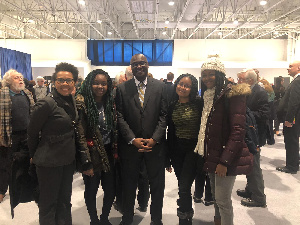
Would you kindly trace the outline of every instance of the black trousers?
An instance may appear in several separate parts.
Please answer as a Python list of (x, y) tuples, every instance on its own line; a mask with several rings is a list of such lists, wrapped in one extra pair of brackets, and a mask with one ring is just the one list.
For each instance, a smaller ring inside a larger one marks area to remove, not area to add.
[(190, 151), (190, 152), (186, 154), (185, 160), (183, 164), (181, 175), (179, 182), (179, 195), (178, 206), (179, 206), (178, 210), (183, 213), (191, 212), (193, 210), (192, 206), (192, 202), (191, 187), (197, 174), (202, 172), (204, 162), (204, 158), (193, 151)]
[(150, 197), (149, 185), (149, 181), (146, 167), (145, 160), (142, 160), (141, 163), (140, 168), (140, 172), (138, 180), (138, 192), (137, 199), (138, 203), (141, 208), (145, 208), (148, 206), (148, 202)]
[(27, 146), (27, 135), (26, 130), (22, 131), (14, 132), (12, 134), (12, 146), (10, 147), (0, 147), (0, 194), (4, 194), (3, 195), (7, 192), (9, 183), (10, 182), (11, 172), (12, 161), (13, 157), (16, 157), (22, 150), (24, 151), (28, 151)]
[[(204, 190), (205, 190), (205, 194), (204, 199), (207, 201), (212, 201), (213, 199), (211, 191), (210, 180), (209, 176), (208, 175), (205, 171), (201, 171), (196, 175), (195, 182), (195, 189), (194, 196), (199, 199), (201, 199), (203, 196)], [(204, 188), (205, 186), (205, 189)]]
[(296, 124), (295, 123), (292, 127), (288, 127), (284, 126), (283, 131), (284, 129), (284, 139), (286, 151), (286, 167), (291, 170), (294, 171), (298, 171), (299, 169), (299, 128), (300, 126)]
[(12, 149), (7, 147), (0, 147), (0, 194), (4, 194), (3, 195), (7, 192), (11, 174), (12, 153)]
[(197, 141), (196, 139), (183, 139), (177, 138), (175, 144), (173, 152), (171, 154), (171, 161), (173, 168), (174, 166), (174, 171), (178, 181), (179, 182), (181, 175), (184, 162), (187, 154), (194, 151), (195, 147), (196, 147)]
[(39, 201), (39, 219), (40, 225), (72, 225), (71, 206), (72, 184), (75, 167), (75, 162), (69, 165), (54, 167), (44, 167), (38, 166), (36, 167), (39, 185), (40, 192)]
[(88, 212), (90, 216), (91, 223), (97, 223), (98, 219), (96, 204), (96, 197), (99, 187), (100, 182), (101, 180), (101, 185), (104, 192), (102, 211), (100, 218), (102, 220), (108, 220), (108, 218), (115, 196), (116, 185), (115, 173), (114, 160), (112, 155), (110, 146), (105, 146), (107, 154), (109, 159), (110, 167), (110, 171), (106, 172), (95, 172), (93, 177), (88, 176), (83, 174), (83, 176), (85, 187), (84, 197)]
[(125, 225), (131, 224), (133, 220), (136, 192), (140, 171), (140, 166), (142, 161), (145, 160), (145, 164), (150, 185), (151, 201), (150, 212), (152, 222), (161, 221), (162, 217), (162, 212), (164, 192), (165, 182), (165, 169), (164, 165), (165, 159), (164, 149), (163, 146), (155, 146), (151, 152), (143, 153), (138, 153), (138, 150), (135, 146), (131, 145), (123, 149), (121, 148), (122, 177), (123, 197), (123, 215), (122, 220)]

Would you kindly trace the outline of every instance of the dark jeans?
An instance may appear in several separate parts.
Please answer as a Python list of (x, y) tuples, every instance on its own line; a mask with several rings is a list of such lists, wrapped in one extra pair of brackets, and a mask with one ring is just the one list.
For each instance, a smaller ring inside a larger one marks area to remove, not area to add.
[(292, 127), (288, 127), (284, 126), (283, 131), (284, 129), (284, 139), (286, 151), (286, 167), (291, 170), (297, 172), (299, 169), (299, 128), (300, 126), (296, 124), (295, 123)]
[(106, 151), (109, 159), (110, 167), (110, 171), (106, 172), (95, 172), (93, 177), (89, 177), (91, 176), (83, 175), (85, 187), (84, 197), (88, 212), (89, 213), (91, 222), (94, 223), (98, 221), (98, 218), (96, 204), (96, 197), (98, 190), (100, 182), (101, 180), (101, 185), (104, 192), (102, 212), (101, 216), (101, 220), (107, 220), (115, 197), (115, 175), (114, 162), (113, 157), (111, 152), (111, 148), (106, 146)]
[(195, 189), (194, 196), (199, 199), (203, 198), (204, 188), (205, 186), (205, 201), (211, 201), (213, 200), (210, 183), (210, 179), (208, 174), (204, 171), (200, 171), (196, 176), (195, 181)]
[(197, 174), (202, 172), (204, 161), (203, 157), (192, 151), (188, 152), (190, 153), (187, 153), (184, 161), (180, 178), (179, 183), (179, 199), (178, 201), (179, 211), (184, 213), (185, 212), (189, 212), (193, 210), (192, 206), (192, 202), (191, 187)]
[(183, 139), (177, 138), (175, 144), (173, 152), (171, 154), (171, 161), (173, 168), (174, 166), (174, 171), (178, 181), (179, 183), (181, 175), (184, 162), (185, 162), (185, 158), (188, 153), (193, 152), (197, 143), (197, 139)]
[(63, 166), (51, 167), (44, 167), (38, 166), (36, 167), (39, 185), (40, 192), (39, 201), (39, 219), (40, 225), (72, 225), (71, 206), (72, 184), (75, 167), (75, 162), (68, 165)]

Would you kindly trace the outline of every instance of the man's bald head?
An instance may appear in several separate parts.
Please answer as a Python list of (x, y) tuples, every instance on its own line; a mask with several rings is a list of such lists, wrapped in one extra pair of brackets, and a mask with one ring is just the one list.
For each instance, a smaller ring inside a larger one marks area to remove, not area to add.
[(295, 77), (299, 72), (300, 74), (300, 61), (295, 61), (289, 64), (289, 68), (286, 70), (288, 70), (288, 74), (293, 77)]

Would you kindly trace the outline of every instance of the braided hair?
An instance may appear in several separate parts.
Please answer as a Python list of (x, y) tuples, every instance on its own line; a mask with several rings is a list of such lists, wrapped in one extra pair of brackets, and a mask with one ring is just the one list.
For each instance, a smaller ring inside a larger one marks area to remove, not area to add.
[(195, 100), (198, 95), (198, 82), (196, 78), (192, 75), (187, 73), (179, 76), (174, 83), (173, 95), (173, 101), (171, 102), (177, 102), (179, 98), (178, 94), (176, 93), (176, 89), (178, 84), (182, 78), (187, 77), (191, 79), (192, 83), (191, 89), (189, 97), (191, 102)]
[(85, 79), (76, 94), (80, 94), (85, 97), (84, 98), (85, 103), (87, 110), (88, 124), (89, 126), (94, 128), (98, 126), (99, 115), (98, 110), (93, 93), (92, 87), (95, 77), (100, 74), (105, 76), (107, 80), (107, 91), (103, 97), (104, 109), (105, 115), (105, 119), (108, 130), (112, 129), (113, 125), (113, 108), (112, 81), (108, 73), (101, 69), (97, 69), (90, 72)]
[[(214, 102), (215, 102), (223, 89), (227, 86), (228, 82), (228, 81), (225, 76), (225, 74), (219, 71), (215, 70), (215, 85), (216, 89), (215, 91)], [(207, 89), (206, 85), (203, 82), (201, 78), (201, 96), (204, 96), (204, 93)]]

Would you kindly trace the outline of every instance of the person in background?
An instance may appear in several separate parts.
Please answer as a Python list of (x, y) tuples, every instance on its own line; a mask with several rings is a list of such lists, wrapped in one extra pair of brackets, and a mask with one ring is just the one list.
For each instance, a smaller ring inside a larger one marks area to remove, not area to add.
[(3, 87), (0, 90), (0, 164), (0, 203), (2, 202), (8, 189), (9, 181), (10, 183), (12, 161), (21, 150), (21, 149), (25, 144), (27, 147), (27, 129), (34, 104), (32, 93), (25, 88), (23, 75), (16, 70), (10, 69), (4, 74), (2, 82)]
[(118, 73), (115, 77), (116, 84), (120, 84), (126, 81), (127, 81), (127, 80), (125, 72), (122, 71)]
[(227, 78), (228, 82), (228, 83), (235, 84), (234, 78), (230, 77)]
[(35, 103), (37, 100), (36, 98), (34, 86), (35, 86), (35, 81), (33, 80), (29, 81), (28, 79), (24, 78), (24, 80), (25, 88), (31, 92)]
[(284, 122), (284, 140), (286, 152), (286, 166), (276, 168), (278, 171), (292, 174), (296, 174), (299, 169), (299, 148), (300, 118), (300, 61), (295, 61), (289, 64), (288, 73), (293, 79), (286, 90), (284, 95), (282, 99), (279, 104), (277, 114)]
[[(114, 105), (114, 98), (112, 94), (112, 81), (108, 73), (100, 69), (96, 69), (89, 73), (83, 82), (83, 83), (76, 96), (76, 103), (79, 114), (80, 121), (78, 129), (81, 145), (85, 146), (85, 151), (90, 159), (88, 162), (84, 163), (82, 168), (85, 187), (84, 198), (90, 218), (90, 225), (111, 225), (108, 218), (115, 196), (115, 178), (114, 159), (118, 157), (117, 152), (117, 136), (116, 123), (117, 125), (116, 111)], [(100, 180), (104, 192), (102, 212), (99, 220), (97, 213), (96, 200), (96, 196), (99, 188)]]
[(129, 65), (130, 66), (126, 67), (125, 74), (127, 80), (129, 80), (133, 78), (133, 75), (131, 66)]
[[(257, 73), (252, 69), (247, 69), (238, 74), (238, 83), (240, 84), (245, 83), (249, 85), (251, 89), (251, 94), (247, 98), (247, 106), (252, 112), (255, 118), (258, 130), (259, 147), (265, 146), (266, 141), (267, 131), (270, 112), (268, 101), (268, 95), (266, 91), (258, 84), (257, 77)], [(245, 189), (237, 189), (237, 195), (245, 199), (241, 199), (241, 204), (248, 207), (266, 207), (266, 196), (264, 192), (265, 187), (264, 184), (263, 174), (260, 165), (260, 149), (254, 156), (253, 165), (253, 169), (251, 173), (247, 175), (247, 183)]]
[(59, 224), (72, 225), (71, 206), (72, 184), (75, 167), (75, 153), (76, 153), (74, 124), (78, 121), (78, 114), (75, 104), (75, 100), (71, 93), (75, 87), (78, 76), (78, 70), (75, 66), (63, 62), (55, 66), (55, 71), (52, 76), (52, 80), (55, 86), (50, 95), (37, 101), (28, 126), (28, 145), (32, 162), (36, 167), (40, 193), (38, 206), (39, 208), (39, 221), (40, 225), (55, 225)]
[(79, 90), (83, 81), (83, 78), (80, 76), (78, 76), (78, 79), (75, 85), (76, 92), (78, 90)]
[(245, 136), (246, 114), (246, 96), (250, 94), (251, 90), (247, 84), (237, 85), (226, 84), (224, 65), (220, 62), (217, 55), (213, 55), (201, 66), (201, 86), (202, 96), (204, 103), (201, 120), (201, 124), (196, 147), (194, 151), (205, 159), (203, 170), (208, 172), (210, 179), (212, 192), (215, 202), (215, 218), (214, 216), (215, 225), (233, 225), (233, 209), (231, 197), (236, 175), (243, 174), (249, 174), (252, 169), (253, 157), (248, 148), (244, 140)]
[(45, 85), (44, 87), (45, 79), (43, 77), (39, 76), (38, 76), (36, 80), (37, 80), (37, 84), (34, 88), (35, 90), (36, 98), (37, 100), (45, 98), (48, 95), (49, 91), (48, 93), (48, 89)]
[(276, 113), (280, 102), (284, 95), (285, 91), (285, 87), (283, 86), (284, 82), (284, 78), (281, 76), (280, 76), (276, 78), (274, 90), (275, 94), (274, 105), (274, 109), (275, 113), (274, 118), (274, 129), (275, 133), (277, 136), (281, 136), (280, 132), (279, 131), (279, 127), (280, 123), (283, 123), (284, 121), (279, 120)]
[(276, 112), (274, 108), (274, 103), (275, 95), (274, 91), (272, 87), (268, 81), (264, 79), (261, 79), (260, 81), (263, 85), (263, 86), (266, 91), (268, 95), (268, 100), (270, 111), (269, 120), (267, 132), (267, 144), (272, 145), (276, 144), (275, 143), (273, 127), (274, 114), (276, 114)]
[[(181, 74), (174, 83), (174, 93), (172, 94), (174, 98), (168, 110), (168, 132), (167, 139), (169, 154), (178, 182), (179, 195), (177, 215), (179, 218), (179, 225), (192, 224), (192, 219), (194, 212), (192, 206), (191, 187), (197, 171), (195, 170), (186, 171), (185, 169), (190, 166), (193, 162), (191, 158), (197, 158), (197, 155), (194, 154), (194, 150), (197, 143), (197, 139), (200, 125), (201, 113), (203, 105), (201, 101), (197, 98), (198, 94), (198, 81), (192, 74)], [(189, 180), (189, 186), (185, 186), (187, 177)], [(200, 165), (202, 158), (199, 157)], [(202, 171), (202, 167), (199, 170), (200, 173)]]
[(171, 102), (173, 98), (173, 96), (172, 96), (174, 92), (174, 84), (173, 86), (174, 74), (171, 72), (170, 71), (167, 75), (167, 81), (165, 82), (166, 86), (166, 90), (167, 96), (168, 107), (169, 107)]

